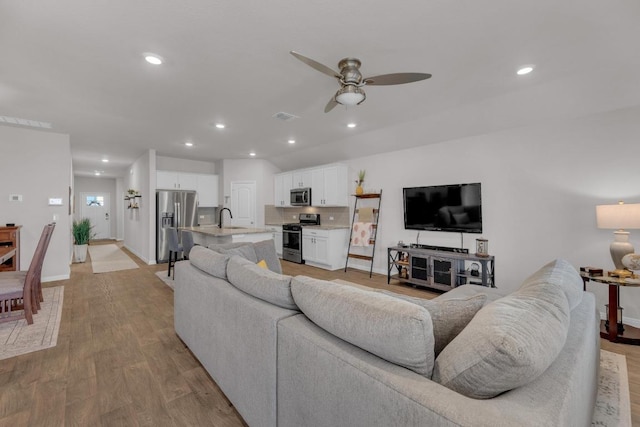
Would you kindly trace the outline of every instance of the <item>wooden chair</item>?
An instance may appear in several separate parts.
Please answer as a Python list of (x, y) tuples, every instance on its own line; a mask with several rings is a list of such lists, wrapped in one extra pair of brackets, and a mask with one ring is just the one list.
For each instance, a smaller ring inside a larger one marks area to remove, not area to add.
[[(35, 253), (34, 255), (34, 259), (37, 263), (37, 269), (35, 273), (35, 283), (32, 287), (32, 311), (35, 315), (40, 308), (40, 303), (44, 300), (43, 298), (41, 282), (42, 268), (44, 261), (51, 237), (55, 228), (56, 223), (52, 223), (45, 226), (44, 234), (46, 232), (43, 250), (39, 252), (40, 259), (35, 260)], [(11, 278), (22, 280), (25, 280), (28, 272), (22, 271), (15, 272), (0, 272), (0, 287), (2, 282), (2, 281)]]
[[(23, 277), (13, 274), (6, 276), (4, 274), (0, 275), (0, 322), (10, 321), (25, 318), (28, 324), (33, 324), (33, 312), (35, 305), (35, 301), (40, 299), (37, 293), (37, 288), (46, 249), (50, 235), (53, 230), (52, 224), (48, 224), (44, 228), (39, 241), (30, 265), (29, 269)], [(22, 310), (22, 314), (12, 316), (12, 312)], [(35, 286), (36, 292), (33, 291)]]

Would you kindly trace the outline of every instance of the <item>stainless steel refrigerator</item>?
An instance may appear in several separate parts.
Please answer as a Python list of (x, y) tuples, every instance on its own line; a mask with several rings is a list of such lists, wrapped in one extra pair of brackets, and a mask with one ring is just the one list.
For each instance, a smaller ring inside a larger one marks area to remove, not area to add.
[[(169, 258), (169, 245), (167, 232), (167, 228), (176, 227), (174, 228), (197, 226), (198, 222), (197, 217), (198, 200), (196, 191), (182, 191), (158, 190), (156, 193), (156, 208), (157, 212), (156, 219), (157, 224), (156, 231), (156, 263), (168, 262)], [(180, 239), (180, 233), (178, 235)]]

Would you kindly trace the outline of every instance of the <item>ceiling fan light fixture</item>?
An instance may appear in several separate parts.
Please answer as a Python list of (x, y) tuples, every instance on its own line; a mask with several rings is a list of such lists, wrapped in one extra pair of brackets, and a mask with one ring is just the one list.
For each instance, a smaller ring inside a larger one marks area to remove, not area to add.
[(345, 85), (336, 93), (335, 97), (335, 101), (341, 105), (350, 106), (354, 106), (359, 104), (365, 100), (366, 96), (363, 90), (356, 86), (352, 85)]

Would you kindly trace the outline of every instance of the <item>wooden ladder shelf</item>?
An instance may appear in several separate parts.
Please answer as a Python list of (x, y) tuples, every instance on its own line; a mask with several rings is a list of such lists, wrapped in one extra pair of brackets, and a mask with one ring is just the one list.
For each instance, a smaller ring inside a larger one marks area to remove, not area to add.
[[(365, 260), (370, 262), (370, 278), (372, 275), (373, 263), (374, 259), (377, 234), (382, 194), (382, 189), (379, 193), (375, 193), (358, 195), (354, 195), (355, 199), (355, 202), (348, 248), (344, 271), (346, 272), (347, 270), (350, 258), (356, 259)], [(377, 199), (377, 206), (373, 207), (373, 220), (371, 224), (371, 229), (370, 238), (367, 246), (361, 246), (364, 253), (356, 253), (352, 252), (352, 249), (360, 246), (354, 246), (354, 226), (361, 221), (359, 221), (359, 206), (363, 201), (369, 199)], [(370, 255), (366, 254), (370, 251)]]

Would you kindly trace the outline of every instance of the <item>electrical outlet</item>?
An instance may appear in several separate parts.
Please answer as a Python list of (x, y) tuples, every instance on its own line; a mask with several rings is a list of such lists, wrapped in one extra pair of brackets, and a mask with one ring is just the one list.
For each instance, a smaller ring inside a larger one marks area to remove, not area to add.
[(296, 219), (296, 215), (292, 215), (292, 219), (296, 220), (294, 219)]
[(333, 221), (335, 219), (333, 218), (335, 217), (331, 216), (330, 215), (329, 220)]
[(199, 219), (203, 219), (206, 217), (204, 215), (200, 215), (199, 218)]

